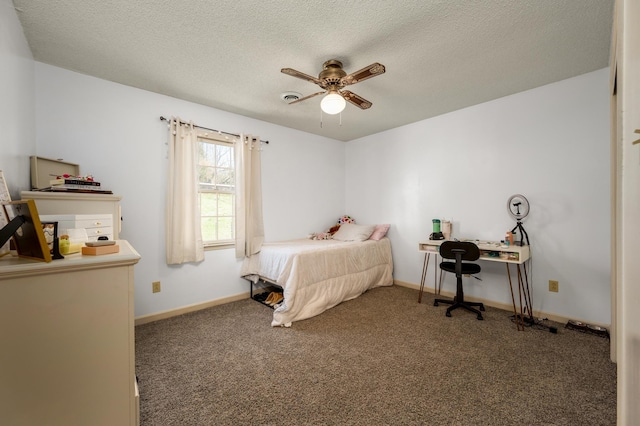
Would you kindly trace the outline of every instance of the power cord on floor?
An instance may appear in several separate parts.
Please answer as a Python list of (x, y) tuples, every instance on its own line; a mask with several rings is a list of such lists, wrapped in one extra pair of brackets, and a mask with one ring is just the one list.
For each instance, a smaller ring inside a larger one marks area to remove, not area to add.
[(546, 318), (536, 320), (535, 318), (526, 316), (519, 316), (511, 315), (510, 317), (511, 321), (515, 323), (517, 318), (518, 322), (526, 327), (529, 327), (535, 329), (543, 330), (547, 330), (553, 334), (557, 334), (558, 330), (557, 327), (544, 324), (542, 321), (546, 320)]

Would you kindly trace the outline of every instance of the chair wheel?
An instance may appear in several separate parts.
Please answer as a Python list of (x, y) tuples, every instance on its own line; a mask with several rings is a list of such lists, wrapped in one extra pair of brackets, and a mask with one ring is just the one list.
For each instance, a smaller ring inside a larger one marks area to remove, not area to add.
[(451, 317), (451, 313), (448, 311), (447, 310), (446, 315), (447, 317)]
[(479, 309), (481, 310), (479, 311), (485, 311), (485, 309), (483, 305), (480, 305)]
[(439, 306), (438, 302), (436, 301), (434, 301), (434, 305), (432, 305), (436, 307)]
[(483, 316), (482, 315), (478, 315), (477, 318), (477, 320), (483, 320)]

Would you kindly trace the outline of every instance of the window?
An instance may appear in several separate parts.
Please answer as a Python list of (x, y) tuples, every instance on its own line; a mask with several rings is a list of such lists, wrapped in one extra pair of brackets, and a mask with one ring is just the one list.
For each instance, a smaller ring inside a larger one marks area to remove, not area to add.
[(234, 149), (233, 143), (219, 139), (198, 135), (198, 168), (201, 227), (203, 242), (205, 246), (234, 245), (235, 216), (235, 172)]

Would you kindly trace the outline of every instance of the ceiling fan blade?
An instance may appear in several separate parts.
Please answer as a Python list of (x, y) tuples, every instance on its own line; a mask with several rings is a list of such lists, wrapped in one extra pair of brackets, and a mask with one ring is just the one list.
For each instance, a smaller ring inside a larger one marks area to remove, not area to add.
[(381, 64), (376, 62), (362, 69), (347, 75), (341, 78), (341, 83), (344, 85), (348, 85), (353, 84), (384, 73), (386, 72), (385, 66)]
[(340, 91), (340, 93), (345, 99), (347, 101), (362, 109), (367, 109), (371, 107), (372, 103), (348, 90)]
[(326, 92), (324, 91), (320, 91), (322, 92), (318, 92), (296, 100), (289, 103), (289, 105), (304, 101), (305, 100), (309, 99), (318, 95), (323, 94)]
[(282, 68), (281, 71), (282, 73), (295, 77), (317, 84), (321, 84), (323, 82), (317, 78), (301, 72), (293, 69), (291, 68)]

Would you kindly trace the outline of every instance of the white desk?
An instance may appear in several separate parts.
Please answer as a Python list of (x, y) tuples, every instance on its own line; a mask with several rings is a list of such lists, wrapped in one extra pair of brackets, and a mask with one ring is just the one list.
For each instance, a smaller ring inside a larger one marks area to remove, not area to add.
[[(475, 240), (463, 240), (472, 242), (476, 244), (480, 250), (481, 254), (479, 260), (505, 263), (512, 300), (516, 325), (518, 330), (524, 330), (524, 315), (532, 316), (532, 303), (527, 270), (525, 263), (530, 260), (530, 247), (513, 245), (507, 246), (502, 245), (498, 242), (491, 242)], [(434, 290), (436, 294), (440, 294), (442, 279), (442, 272), (438, 280), (438, 272), (437, 257), (440, 245), (447, 240), (429, 240), (419, 243), (419, 251), (424, 252), (425, 254), (421, 279), (418, 303), (421, 303), (423, 293), (431, 254), (434, 254)], [(515, 265), (517, 274), (520, 315), (517, 312), (516, 303), (512, 283), (510, 265)]]

